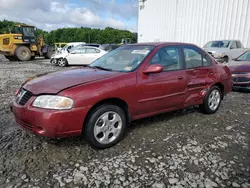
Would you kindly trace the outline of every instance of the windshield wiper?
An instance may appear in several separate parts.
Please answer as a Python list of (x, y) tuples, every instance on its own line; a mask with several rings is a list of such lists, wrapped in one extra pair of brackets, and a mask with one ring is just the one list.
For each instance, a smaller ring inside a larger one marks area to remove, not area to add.
[(106, 68), (99, 66), (89, 66), (90, 68), (94, 68), (107, 71), (112, 71), (112, 69)]

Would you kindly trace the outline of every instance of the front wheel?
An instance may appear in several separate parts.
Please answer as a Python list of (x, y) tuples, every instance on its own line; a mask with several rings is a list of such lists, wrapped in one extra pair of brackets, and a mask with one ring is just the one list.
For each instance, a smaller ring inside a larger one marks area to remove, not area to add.
[(127, 121), (126, 118), (124, 111), (119, 107), (115, 105), (103, 105), (95, 110), (90, 116), (85, 126), (86, 126), (84, 131), (85, 137), (85, 138), (92, 147), (99, 149), (103, 149), (108, 148), (116, 144), (123, 138), (126, 126)]
[(58, 59), (58, 63), (57, 61), (58, 66), (62, 67), (66, 67), (68, 64), (66, 59), (65, 58), (62, 58)]
[(15, 54), (18, 60), (21, 61), (29, 61), (31, 57), (31, 52), (29, 48), (25, 46), (21, 46), (17, 47)]
[(210, 89), (207, 93), (204, 99), (204, 101), (202, 105), (200, 105), (200, 108), (203, 113), (208, 114), (213, 114), (218, 110), (221, 103), (222, 95), (220, 88), (218, 86), (214, 86), (210, 88)]

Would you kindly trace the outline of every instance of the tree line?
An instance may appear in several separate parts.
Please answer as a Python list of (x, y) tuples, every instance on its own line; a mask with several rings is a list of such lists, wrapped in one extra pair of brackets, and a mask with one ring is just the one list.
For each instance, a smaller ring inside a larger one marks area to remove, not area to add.
[[(116, 29), (109, 27), (104, 28), (106, 29), (99, 29), (93, 28), (81, 27), (79, 28), (62, 28), (50, 31), (50, 32), (45, 31), (40, 29), (36, 29), (35, 33), (37, 37), (38, 36), (42, 35), (44, 37), (47, 44), (51, 44), (59, 42), (77, 42), (96, 43), (101, 44), (112, 43), (116, 43), (114, 44), (121, 43), (122, 38), (130, 38), (133, 42), (137, 42), (137, 33), (134, 33), (126, 30), (122, 30)], [(18, 23), (13, 21), (3, 20), (4, 21), (0, 21), (0, 34), (7, 33), (9, 33), (9, 29)]]

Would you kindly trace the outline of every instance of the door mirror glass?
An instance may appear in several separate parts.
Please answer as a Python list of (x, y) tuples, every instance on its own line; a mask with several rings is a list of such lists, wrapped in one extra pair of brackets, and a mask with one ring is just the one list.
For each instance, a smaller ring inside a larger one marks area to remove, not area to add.
[(153, 65), (149, 65), (143, 72), (144, 74), (148, 74), (157, 73), (163, 72), (163, 66), (158, 64), (151, 64)]

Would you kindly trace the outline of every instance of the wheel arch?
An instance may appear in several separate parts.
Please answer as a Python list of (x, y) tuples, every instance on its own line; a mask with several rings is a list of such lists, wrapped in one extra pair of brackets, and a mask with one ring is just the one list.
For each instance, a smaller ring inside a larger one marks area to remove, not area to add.
[(216, 83), (210, 87), (217, 86), (220, 88), (222, 96), (222, 101), (224, 97), (224, 85), (220, 82), (218, 82)]
[(94, 105), (91, 107), (86, 116), (83, 123), (83, 131), (84, 129), (84, 128), (88, 120), (93, 112), (97, 109), (104, 105), (116, 105), (120, 107), (120, 108), (124, 110), (128, 123), (132, 122), (131, 121), (131, 116), (129, 111), (129, 107), (127, 103), (127, 102), (122, 99), (118, 98), (106, 98), (108, 99), (104, 99), (98, 102)]

